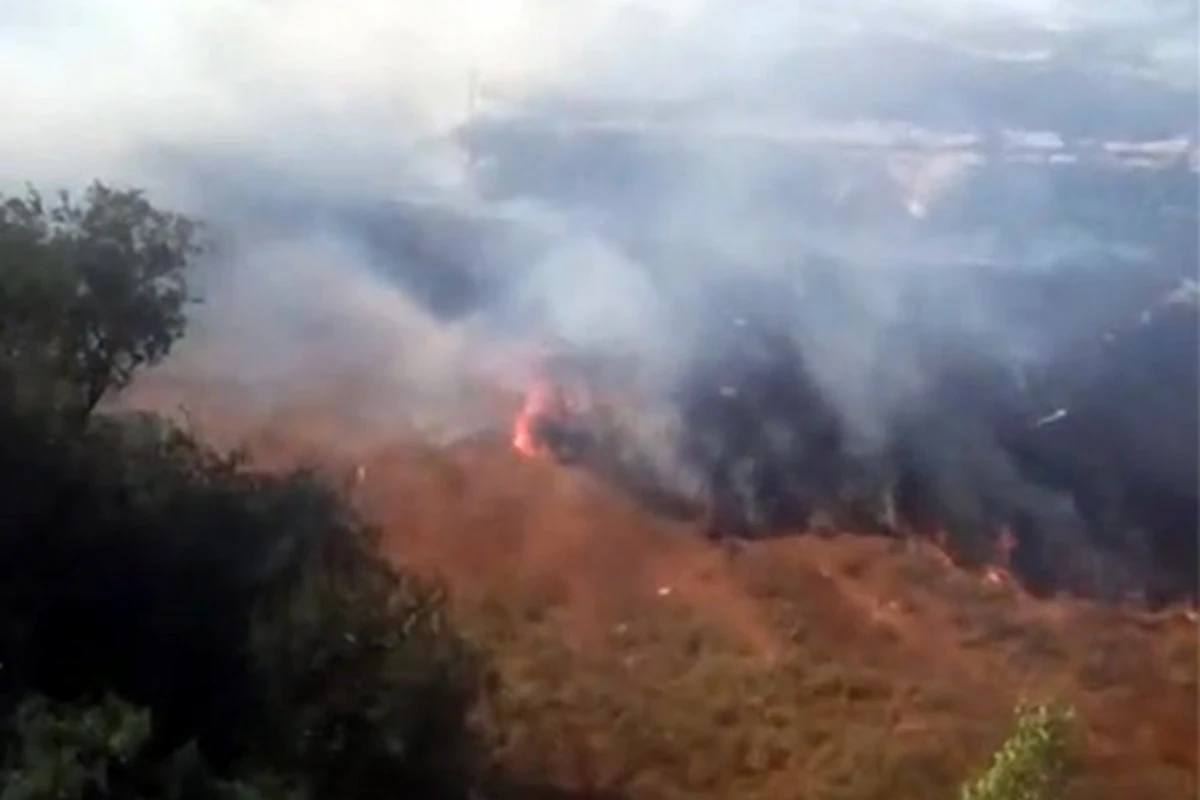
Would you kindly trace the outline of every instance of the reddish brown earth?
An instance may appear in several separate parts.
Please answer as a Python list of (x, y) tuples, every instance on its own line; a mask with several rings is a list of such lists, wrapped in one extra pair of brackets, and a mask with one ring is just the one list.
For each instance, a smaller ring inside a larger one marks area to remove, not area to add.
[(685, 526), (657, 520), (590, 476), (515, 454), (502, 432), (448, 448), (413, 445), (370, 424), (350, 422), (338, 395), (302, 408), (251, 412), (230, 393), (189, 391), (179, 385), (146, 383), (132, 398), (136, 404), (170, 408), (187, 399), (201, 430), (218, 442), (246, 441), (265, 465), (317, 459), (343, 474), (357, 501), (381, 525), (389, 553), (405, 566), (444, 577), (461, 624), (491, 652), (500, 690), (480, 716), (505, 771), (549, 788), (546, 797), (934, 800), (951, 797), (1004, 737), (1017, 699), (1061, 699), (1074, 705), (1080, 714), (1077, 773), (1067, 797), (1094, 800), (1176, 800), (1197, 795), (1197, 624), (1183, 609), (1151, 614), (1065, 599), (1041, 600), (951, 568), (934, 547), (852, 535), (790, 537), (728, 549), (710, 545)]

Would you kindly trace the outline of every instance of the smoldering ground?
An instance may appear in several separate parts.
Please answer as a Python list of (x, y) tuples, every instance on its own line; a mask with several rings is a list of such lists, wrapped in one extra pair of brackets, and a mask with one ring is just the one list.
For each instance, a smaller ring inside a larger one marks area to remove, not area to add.
[[(209, 220), (218, 245), (197, 279), (206, 300), (173, 367), (242, 383), (263, 406), (321, 393), (368, 374), (375, 389), (340, 395), (388, 435), (403, 430), (446, 440), (498, 424), (491, 405), (480, 400), (481, 375), (523, 388), (525, 362), (511, 351), (546, 339), (639, 362), (654, 402), (683, 429), (655, 459), (707, 479), (731, 529), (794, 526), (822, 507), (856, 526), (944, 528), (966, 558), (987, 559), (1000, 528), (1016, 528), (1023, 571), (1045, 584), (1172, 594), (1189, 587), (1195, 528), (1195, 364), (1187, 312), (1150, 310), (1194, 268), (1194, 173), (1098, 165), (1115, 139), (1194, 137), (1194, 10), (1185, 5), (988, 2), (968, 19), (941, 2), (856, 3), (831, 17), (783, 3), (585, 1), (567, 15), (553, 3), (341, 3), (335, 19), (318, 3), (58, 2), (7, 5), (0, 68), (10, 122), (0, 133), (10, 186), (28, 178), (57, 187), (98, 177), (138, 183)], [(1031, 129), (1052, 134), (1038, 164), (1015, 164), (995, 152)], [(952, 153), (911, 150), (935, 130)]]

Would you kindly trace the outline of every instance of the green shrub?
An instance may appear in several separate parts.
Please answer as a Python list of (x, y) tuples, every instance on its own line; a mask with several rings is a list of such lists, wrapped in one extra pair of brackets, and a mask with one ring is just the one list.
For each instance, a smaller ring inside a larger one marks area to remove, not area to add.
[(12, 736), (0, 775), (0, 800), (75, 800), (106, 791), (112, 766), (130, 763), (150, 736), (150, 715), (109, 695), (98, 705), (80, 705), (53, 703), (41, 697), (28, 698), (19, 705), (11, 726)]
[(377, 555), (372, 535), (363, 528), (321, 542), (300, 556), (297, 573), (260, 604), (250, 644), (265, 699), (259, 745), (268, 751), (271, 766), (307, 776), (317, 796), (350, 800), (392, 797), (400, 786), (413, 796), (433, 798), (465, 796), (481, 762), (478, 743), (466, 724), (479, 683), (475, 655), (450, 625), (441, 593), (434, 586), (395, 570)]
[[(477, 683), (474, 657), (447, 621), (441, 593), (390, 564), (379, 552), (375, 535), (313, 470), (274, 474), (249, 468), (244, 458), (214, 452), (191, 434), (152, 414), (116, 416), (97, 411), (102, 401), (129, 385), (139, 370), (164, 360), (185, 329), (190, 264), (202, 250), (197, 222), (156, 208), (138, 192), (95, 184), (76, 199), (65, 193), (49, 204), (33, 189), (23, 197), (0, 197), (0, 501), (7, 522), (0, 532), (0, 701), (20, 700), (36, 693), (79, 700), (112, 694), (146, 710), (111, 699), (97, 706), (62, 706), (31, 699), (15, 714), (0, 706), (0, 724), (11, 739), (1, 800), (173, 798), (187, 787), (186, 800), (415, 797), (463, 797), (471, 786), (478, 753), (467, 723)], [(113, 793), (105, 786), (116, 764), (127, 783)]]
[(1017, 710), (1015, 729), (993, 757), (992, 762), (982, 776), (963, 786), (960, 792), (960, 800), (1056, 800), (1061, 790), (1066, 770), (1066, 762), (1074, 720), (1074, 711), (1051, 705), (1020, 705)]
[[(476, 745), (467, 723), (477, 687), (475, 657), (448, 620), (441, 592), (398, 568), (380, 554), (376, 535), (314, 471), (268, 474), (209, 450), (188, 435), (152, 415), (121, 419), (100, 416), (72, 441), (11, 447), (28, 418), (0, 429), (1, 498), (19, 522), (0, 536), (0, 659), (12, 684), (65, 697), (82, 697), (114, 692), (152, 711), (157, 759), (194, 740), (212, 766), (225, 775), (283, 775), (323, 797), (356, 800), (405, 789), (431, 799), (465, 794), (477, 763)], [(257, 782), (263, 797), (289, 796), (290, 790)]]

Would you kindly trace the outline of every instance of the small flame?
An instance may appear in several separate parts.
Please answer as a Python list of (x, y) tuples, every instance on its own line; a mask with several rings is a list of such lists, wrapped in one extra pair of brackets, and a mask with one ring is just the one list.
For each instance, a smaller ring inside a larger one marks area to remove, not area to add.
[(1004, 525), (999, 532), (996, 548), (996, 563), (986, 567), (983, 573), (983, 579), (985, 583), (995, 586), (1014, 586), (1015, 582), (1010, 569), (1012, 553), (1019, 544), (1010, 527)]
[(589, 388), (579, 377), (566, 374), (555, 374), (553, 362), (547, 362), (535, 369), (529, 382), (523, 403), (513, 422), (512, 431), (512, 445), (520, 453), (528, 457), (548, 457), (556, 454), (554, 446), (543, 439), (550, 432), (537, 430), (540, 422), (551, 422), (564, 425), (593, 413), (594, 405)]
[[(983, 583), (990, 586), (1015, 588), (1020, 585), (1010, 569), (1011, 554), (1018, 543), (1009, 528), (1002, 528), (999, 533), (996, 551), (995, 561), (982, 567), (980, 571), (970, 570)], [(961, 570), (951, 553), (948, 535), (945, 530), (939, 529), (930, 536), (930, 552), (936, 560), (949, 570)]]
[(527, 457), (537, 457), (544, 454), (544, 448), (533, 432), (533, 427), (537, 419), (550, 412), (553, 407), (553, 392), (545, 381), (535, 380), (526, 394), (522, 407), (515, 418), (513, 426), (512, 444), (516, 450)]
[(535, 433), (534, 428), (538, 421), (544, 419), (561, 419), (566, 415), (567, 407), (566, 401), (561, 391), (546, 379), (538, 377), (533, 380), (526, 394), (522, 407), (514, 419), (512, 439), (512, 444), (517, 451), (528, 457), (543, 457), (549, 453), (548, 449)]
[(982, 576), (984, 583), (994, 586), (1007, 586), (1012, 585), (1012, 578), (1008, 570), (1002, 567), (993, 565), (985, 568)]

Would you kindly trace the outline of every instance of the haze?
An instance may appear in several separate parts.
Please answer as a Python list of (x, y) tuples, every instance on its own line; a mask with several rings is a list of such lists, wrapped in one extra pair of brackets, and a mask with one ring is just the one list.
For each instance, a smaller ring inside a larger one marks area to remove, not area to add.
[[(92, 178), (138, 185), (211, 221), (221, 243), (203, 289), (209, 300), (194, 327), (220, 369), (247, 380), (285, 372), (320, 341), (322, 363), (372, 363), (380, 351), (393, 354), (394, 389), (446, 410), (462, 397), (462, 365), (493, 359), (477, 352), (526, 309), (567, 339), (648, 343), (663, 339), (664, 312), (638, 256), (611, 237), (611, 221), (667, 234), (674, 248), (667, 262), (682, 262), (680, 243), (720, 254), (740, 269), (760, 268), (766, 253), (819, 246), (867, 263), (902, 246), (923, 258), (995, 257), (992, 234), (896, 237), (870, 219), (858, 220), (869, 235), (795, 228), (762, 188), (769, 165), (719, 144), (676, 167), (668, 202), (634, 212), (594, 192), (609, 218), (602, 226), (578, 204), (521, 183), (538, 165), (536, 152), (509, 161), (519, 180), (508, 192), (486, 191), (456, 129), (482, 112), (648, 128), (670, 111), (670, 126), (687, 131), (738, 129), (759, 136), (796, 136), (810, 130), (893, 136), (897, 123), (947, 134), (1049, 130), (1069, 139), (1166, 139), (1195, 136), (1196, 10), (1192, 3), (1022, 0), (843, 2), (832, 12), (815, 3), (717, 0), (447, 0), (443, 2), (272, 0), (8, 0), (0, 10), (0, 156), (8, 165), (0, 189), (76, 187)], [(398, 279), (440, 268), (416, 259), (382, 268), (354, 220), (388, 202), (419, 200), (471, 217), (502, 212), (542, 232), (536, 256), (486, 253), (512, 274), (495, 297), (450, 320)], [(957, 173), (953, 165), (897, 179), (921, 206)], [(1072, 233), (1047, 229), (1043, 255), (1096, 245)], [(861, 284), (883, 314), (895, 299), (874, 273)], [(1040, 187), (1031, 184), (1021, 195), (1035, 206)]]

